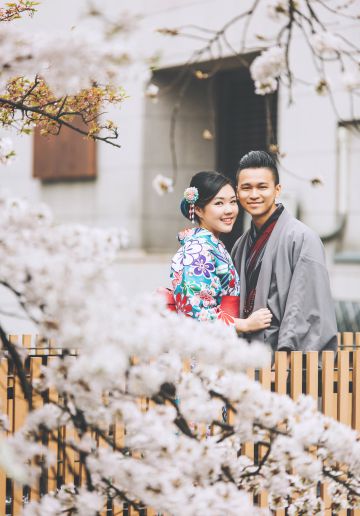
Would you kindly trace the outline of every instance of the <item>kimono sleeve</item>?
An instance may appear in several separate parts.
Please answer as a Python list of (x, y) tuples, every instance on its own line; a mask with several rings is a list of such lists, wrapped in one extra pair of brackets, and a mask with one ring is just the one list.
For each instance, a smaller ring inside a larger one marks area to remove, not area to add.
[(285, 312), (280, 326), (277, 350), (281, 349), (304, 351), (310, 350), (319, 351), (324, 349), (335, 350), (337, 345), (337, 332), (335, 312), (330, 289), (328, 274), (324, 264), (302, 255), (296, 265), (292, 277), (287, 299)]

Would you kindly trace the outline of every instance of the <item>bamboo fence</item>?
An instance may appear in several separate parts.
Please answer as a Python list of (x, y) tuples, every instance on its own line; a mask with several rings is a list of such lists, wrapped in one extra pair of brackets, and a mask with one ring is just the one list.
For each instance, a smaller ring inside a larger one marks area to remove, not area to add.
[[(262, 384), (264, 388), (283, 394), (289, 394), (294, 400), (302, 393), (310, 394), (317, 402), (318, 407), (323, 413), (355, 429), (360, 433), (360, 333), (348, 333), (339, 334), (339, 350), (337, 354), (331, 351), (322, 352), (322, 366), (319, 368), (319, 353), (311, 351), (306, 353), (292, 351), (290, 365), (285, 352), (276, 353), (274, 367), (257, 370), (248, 370), (248, 375)], [(81, 484), (84, 476), (78, 454), (64, 446), (65, 439), (76, 438), (74, 431), (71, 427), (60, 427), (50, 439), (45, 433), (43, 441), (57, 457), (56, 466), (47, 470), (43, 463), (43, 472), (36, 488), (23, 487), (18, 485), (6, 476), (5, 472), (0, 469), (0, 516), (17, 516), (21, 514), (23, 505), (30, 500), (36, 500), (45, 493), (52, 491), (64, 483)], [(0, 360), (0, 406), (7, 415), (10, 423), (9, 434), (13, 433), (21, 428), (26, 417), (28, 408), (11, 360), (5, 357)], [(54, 358), (60, 354), (61, 350), (50, 346), (38, 345), (38, 339), (29, 335), (10, 336), (11, 342), (20, 343), (29, 351), (24, 363), (29, 380), (39, 379), (41, 366), (49, 364)], [(130, 516), (155, 516), (158, 512), (145, 507), (139, 511), (132, 509), (125, 503), (120, 506), (113, 506), (110, 501), (100, 516), (113, 516), (117, 515)], [(113, 443), (124, 445), (125, 430), (120, 422), (115, 422), (110, 428), (107, 435)], [(33, 407), (40, 407), (49, 397), (54, 400), (57, 396), (56, 392), (47, 393), (43, 396), (33, 392)], [(327, 493), (326, 485), (321, 485), (321, 495), (326, 504), (325, 516), (333, 515), (331, 500)], [(261, 456), (262, 450), (254, 448), (254, 444), (246, 443), (242, 451), (250, 457)], [(256, 503), (261, 507), (267, 507), (267, 493), (262, 493), (256, 497)], [(341, 516), (360, 516), (360, 510), (344, 511), (337, 513)], [(149, 407), (149, 400), (142, 399), (138, 402), (144, 411)], [(100, 436), (94, 436), (99, 446), (110, 446)], [(285, 516), (286, 510), (278, 510), (273, 513), (277, 516)]]

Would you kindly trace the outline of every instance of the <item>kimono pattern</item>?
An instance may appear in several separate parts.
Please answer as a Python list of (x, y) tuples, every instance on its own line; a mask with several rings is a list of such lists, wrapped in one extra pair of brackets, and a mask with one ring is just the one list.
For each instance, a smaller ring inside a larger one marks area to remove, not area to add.
[(200, 321), (205, 321), (219, 319), (223, 320), (226, 324), (234, 324), (234, 319), (220, 308), (222, 295), (240, 296), (240, 287), (238, 274), (233, 264), (232, 260), (223, 243), (214, 236), (210, 231), (200, 227), (185, 230), (179, 233), (178, 237), (181, 247), (174, 256), (172, 260), (170, 277), (172, 282), (173, 293), (177, 310)]

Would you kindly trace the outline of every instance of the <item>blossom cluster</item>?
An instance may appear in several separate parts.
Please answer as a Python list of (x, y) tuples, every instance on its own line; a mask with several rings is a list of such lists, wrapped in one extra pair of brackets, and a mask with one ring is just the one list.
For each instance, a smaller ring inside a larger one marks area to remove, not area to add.
[(157, 174), (154, 178), (152, 182), (152, 185), (154, 189), (158, 195), (162, 196), (166, 193), (170, 193), (173, 192), (173, 180), (170, 178), (161, 174)]
[(285, 54), (284, 49), (278, 46), (275, 46), (263, 51), (259, 56), (255, 58), (250, 67), (251, 76), (255, 83), (256, 93), (263, 95), (276, 91), (277, 87), (277, 80), (285, 68)]
[[(37, 459), (40, 455), (49, 466), (57, 459), (41, 444), (44, 430), (51, 436), (61, 426), (67, 425), (66, 447), (80, 454), (88, 481), (81, 488), (68, 485), (26, 505), (24, 515), (61, 514), (65, 511), (91, 516), (101, 509), (110, 495), (118, 505), (124, 500), (135, 506), (139, 501), (160, 511), (180, 515), (186, 505), (188, 515), (209, 514), (265, 514), (253, 506), (248, 494), (268, 490), (270, 508), (285, 507), (293, 514), (300, 508), (303, 514), (321, 514), (323, 507), (317, 492), (317, 483), (326, 479), (336, 504), (340, 507), (358, 506), (360, 501), (360, 442), (355, 431), (319, 414), (311, 398), (301, 397), (296, 401), (264, 390), (246, 375), (248, 368), (269, 366), (270, 354), (261, 344), (250, 345), (239, 339), (233, 329), (219, 322), (200, 324), (192, 319), (167, 311), (161, 298), (151, 295), (132, 300), (124, 298), (111, 266), (126, 242), (123, 233), (73, 226), (54, 226), (50, 211), (45, 206), (33, 207), (22, 200), (0, 197), (0, 282), (16, 295), (23, 310), (37, 323), (40, 334), (53, 339), (63, 353), (49, 361), (33, 385), (35, 391), (57, 393), (62, 402), (50, 395), (48, 402), (30, 412), (21, 429), (11, 437), (0, 436), (1, 464), (9, 476), (22, 483), (32, 485), (40, 473)], [(244, 442), (262, 443), (268, 455), (260, 466), (239, 452)], [(115, 421), (127, 429), (122, 442), (107, 441), (109, 428)], [(102, 436), (105, 445), (98, 447), (93, 432)], [(151, 400), (145, 412), (139, 403), (140, 398)], [(223, 413), (225, 404), (230, 420), (224, 424)], [(184, 366), (191, 358), (191, 368)], [(335, 482), (340, 474), (342, 483)]]
[(0, 43), (2, 50), (0, 57), (0, 124), (27, 134), (31, 132), (36, 125), (42, 134), (58, 134), (62, 125), (67, 124), (93, 138), (117, 145), (114, 141), (118, 136), (117, 128), (113, 121), (105, 121), (100, 115), (108, 104), (118, 105), (126, 98), (122, 85), (127, 77), (143, 75), (150, 64), (138, 58), (135, 64), (132, 53), (120, 33), (128, 34), (133, 28), (130, 19), (111, 29), (117, 33), (109, 35), (105, 30), (92, 30), (86, 23), (87, 18), (69, 31), (58, 33), (49, 31), (30, 35), (16, 29), (5, 21), (15, 19), (23, 12), (34, 13), (36, 2), (23, 1), (9, 4), (3, 13), (0, 9), (0, 19), (3, 23), (0, 35)]
[(29, 15), (33, 15), (36, 9), (37, 2), (28, 0), (18, 0), (14, 2), (7, 2), (5, 7), (0, 7), (0, 21), (11, 21), (17, 19), (21, 17), (21, 15), (25, 13)]
[[(98, 37), (93, 33), (83, 32), (73, 30), (67, 34), (46, 33), (37, 35), (33, 38), (25, 37), (23, 33), (16, 30), (9, 25), (1, 28), (0, 43), (2, 49), (0, 60), (0, 91), (3, 92), (8, 82), (13, 79), (20, 76), (32, 79), (37, 75), (45, 77), (48, 85), (53, 94), (59, 97), (75, 94), (96, 84), (119, 84), (123, 52), (120, 46), (114, 48), (114, 42), (110, 45), (104, 38)], [(124, 65), (128, 63), (128, 58), (126, 58)]]
[(272, 19), (276, 21), (283, 19), (284, 17), (288, 15), (289, 11), (289, 1), (287, 0), (267, 0), (267, 6), (266, 4), (267, 11), (267, 15)]

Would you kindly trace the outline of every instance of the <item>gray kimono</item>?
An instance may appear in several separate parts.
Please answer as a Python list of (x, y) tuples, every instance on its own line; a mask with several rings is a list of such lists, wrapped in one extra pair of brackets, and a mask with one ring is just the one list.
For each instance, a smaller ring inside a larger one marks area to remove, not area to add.
[[(284, 210), (277, 222), (266, 245), (257, 285), (254, 306), (254, 311), (267, 306), (273, 315), (271, 327), (265, 330), (251, 334), (250, 340), (263, 340), (271, 345), (273, 351), (285, 349), (304, 351), (337, 350), (337, 330), (334, 306), (330, 290), (329, 279), (325, 263), (324, 249), (321, 240), (313, 231)], [(243, 317), (244, 301), (246, 296), (245, 265), (245, 253), (248, 231), (235, 242), (231, 255), (240, 276), (240, 317)]]

